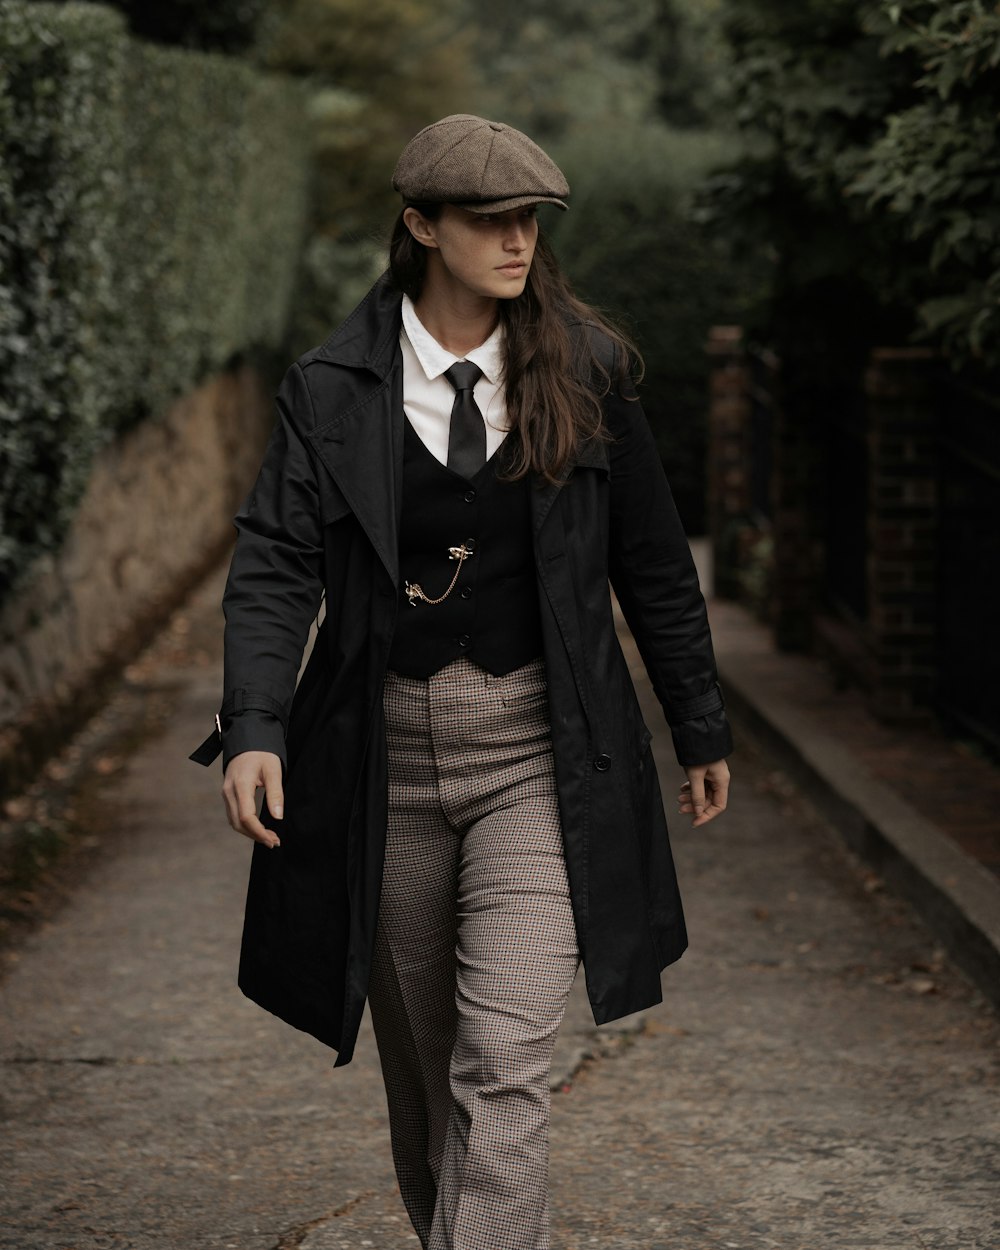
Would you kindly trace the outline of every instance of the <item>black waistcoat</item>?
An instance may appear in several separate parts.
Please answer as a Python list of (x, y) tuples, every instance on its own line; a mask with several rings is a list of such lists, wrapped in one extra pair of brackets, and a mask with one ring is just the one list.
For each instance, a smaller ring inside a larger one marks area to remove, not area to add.
[[(495, 675), (503, 675), (529, 662), (543, 652), (532, 544), (529, 479), (507, 482), (497, 478), (508, 450), (508, 439), (472, 479), (464, 478), (441, 464), (423, 443), (407, 419), (405, 426), (402, 500), (399, 546), (400, 569), (404, 583), (388, 668), (411, 677), (427, 678), (463, 655)], [(419, 584), (430, 599), (443, 596), (457, 570), (458, 575), (451, 593), (439, 604), (417, 601), (411, 606), (405, 583)], [(460, 565), (449, 557), (449, 549), (463, 545), (474, 553)]]

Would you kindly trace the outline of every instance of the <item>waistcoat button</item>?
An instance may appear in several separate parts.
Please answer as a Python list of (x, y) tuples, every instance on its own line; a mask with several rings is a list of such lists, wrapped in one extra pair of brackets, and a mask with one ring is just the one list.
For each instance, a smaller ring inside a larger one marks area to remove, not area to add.
[(463, 497), (465, 502), (470, 504), (476, 500), (476, 490), (471, 489), (466, 491)]
[(472, 641), (471, 636), (467, 634), (462, 634), (457, 640), (460, 647), (465, 648), (469, 647)]
[(472, 588), (468, 586), (466, 586), (461, 589), (460, 595), (462, 599), (467, 600), (471, 598), (473, 593)]
[(611, 756), (607, 754), (602, 754), (597, 755), (594, 761), (594, 768), (598, 771), (603, 772), (610, 769), (612, 762)]

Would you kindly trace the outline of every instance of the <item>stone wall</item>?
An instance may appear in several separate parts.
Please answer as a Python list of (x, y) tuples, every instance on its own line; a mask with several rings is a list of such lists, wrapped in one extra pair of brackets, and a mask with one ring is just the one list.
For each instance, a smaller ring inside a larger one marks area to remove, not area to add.
[(248, 365), (217, 375), (175, 403), (163, 416), (146, 420), (100, 453), (63, 550), (39, 561), (0, 615), (0, 794), (16, 792), (54, 748), (101, 703), (108, 681), (116, 676), (188, 590), (222, 555), (233, 539), (232, 518), (253, 481), (273, 418), (272, 389), (256, 368)]

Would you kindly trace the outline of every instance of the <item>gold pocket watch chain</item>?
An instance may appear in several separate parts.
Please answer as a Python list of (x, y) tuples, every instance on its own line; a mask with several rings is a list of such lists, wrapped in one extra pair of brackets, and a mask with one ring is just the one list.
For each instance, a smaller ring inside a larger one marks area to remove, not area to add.
[(405, 592), (409, 600), (409, 605), (415, 607), (418, 601), (422, 601), (430, 605), (440, 604), (449, 597), (456, 585), (462, 566), (466, 560), (474, 554), (474, 548), (462, 544), (448, 548), (449, 560), (457, 561), (457, 565), (450, 584), (444, 593), (438, 598), (430, 598), (418, 583), (405, 582)]

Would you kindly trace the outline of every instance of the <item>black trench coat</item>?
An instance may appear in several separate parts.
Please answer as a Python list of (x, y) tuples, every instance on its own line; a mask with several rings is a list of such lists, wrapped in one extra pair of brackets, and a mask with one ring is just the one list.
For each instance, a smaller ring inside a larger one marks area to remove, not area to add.
[[(194, 753), (201, 762), (251, 749), (274, 751), (284, 762), (285, 817), (279, 826), (264, 811), (264, 824), (280, 829), (281, 847), (253, 849), (238, 984), (256, 1003), (339, 1051), (337, 1065), (350, 1061), (364, 1006), (376, 925), (387, 815), (387, 769), (381, 692), (400, 594), (397, 544), (403, 437), (399, 297), (383, 277), (340, 329), (289, 368), (277, 396), (277, 420), (256, 485), (236, 519), (238, 539), (225, 594), (225, 693), (220, 715), (222, 733)], [(614, 627), (609, 576), (671, 727), (680, 764), (700, 764), (723, 758), (731, 749), (705, 611), (690, 553), (640, 403), (612, 392), (603, 403), (610, 440), (585, 443), (561, 485), (535, 485), (532, 491), (534, 546), (558, 792), (575, 923), (594, 1017), (600, 1024), (661, 1001), (660, 970), (681, 955), (687, 940), (659, 789), (644, 725)], [(297, 691), (295, 684), (307, 635), (325, 592), (325, 618)]]

